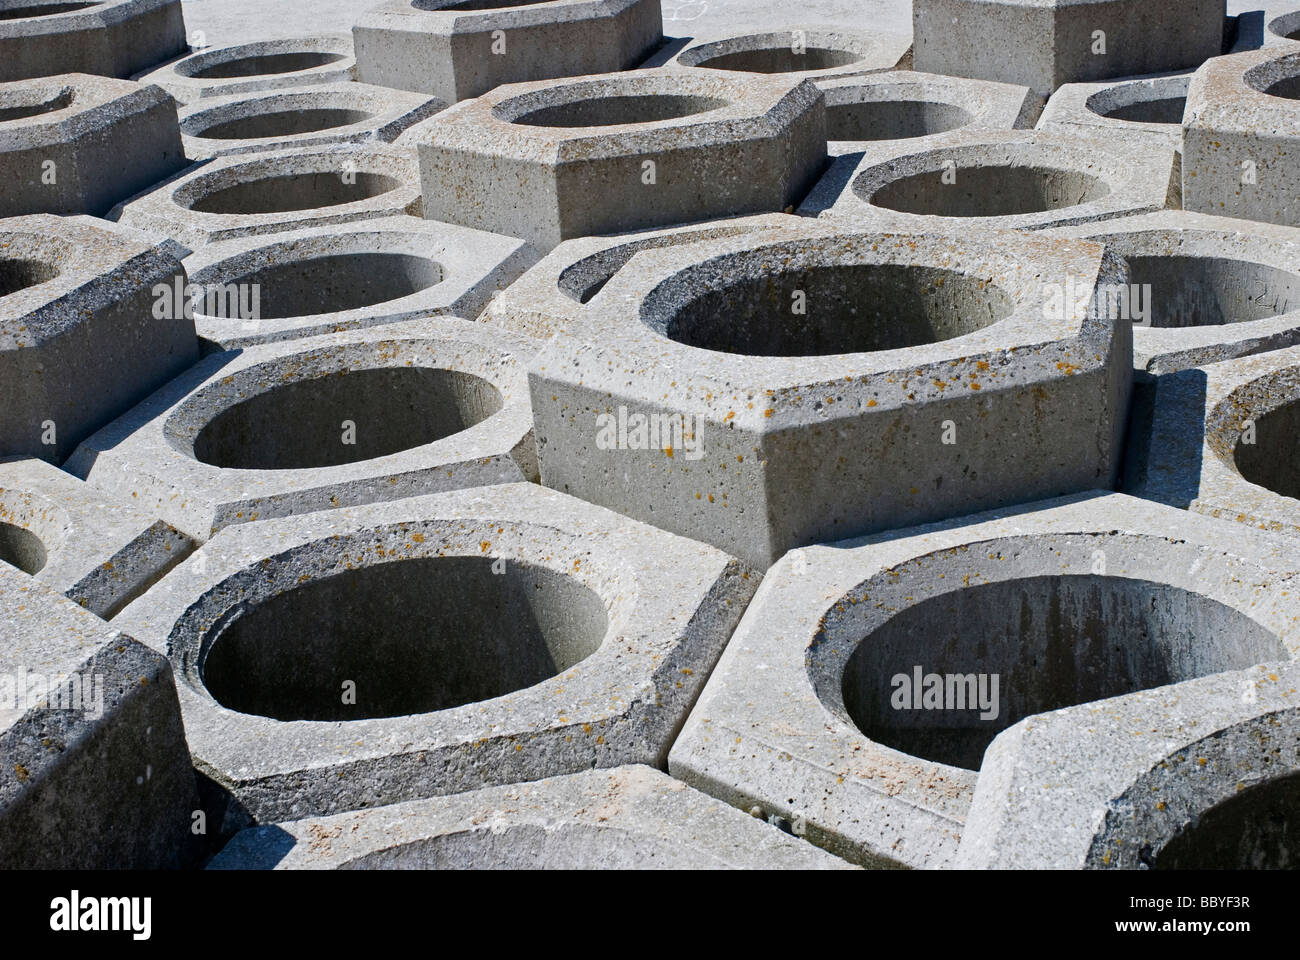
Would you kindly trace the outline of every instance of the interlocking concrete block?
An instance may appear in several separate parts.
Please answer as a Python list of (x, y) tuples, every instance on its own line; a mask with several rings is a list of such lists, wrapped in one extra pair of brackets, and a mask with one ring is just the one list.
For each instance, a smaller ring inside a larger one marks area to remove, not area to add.
[(450, 318), (439, 318), (213, 354), (81, 445), (65, 468), (104, 490), (156, 513), (200, 541), (227, 525), (452, 489), (532, 479), (537, 472), (523, 366), (537, 345), (500, 329)]
[(194, 286), (193, 312), (196, 328), (204, 339), (227, 349), (336, 332), (444, 314), (474, 319), (497, 291), (505, 288), (537, 259), (537, 253), (520, 239), (399, 215), (337, 227), (322, 227), (213, 243), (199, 249), (184, 261)]
[(84, 438), (192, 364), (199, 356), (192, 320), (157, 315), (154, 287), (186, 283), (183, 265), (136, 233), (92, 218), (36, 215), (0, 220), (0, 384), (4, 384), (5, 402), (0, 405), (0, 456), (29, 455), (57, 463), (63, 461)]
[(195, 778), (185, 740), (169, 661), (27, 576), (0, 563), (0, 745), (0, 869), (156, 869), (188, 866), (196, 854), (191, 826), (197, 803)]
[(873, 866), (945, 867), (954, 863), (985, 749), (998, 733), (1025, 717), (1260, 663), (1291, 659), (1300, 647), (1300, 602), (1294, 590), (1295, 552), (1248, 530), (1239, 538), (1223, 523), (1117, 494), (1092, 493), (986, 513), (956, 521), (794, 551), (768, 573), (669, 756), (672, 775), (733, 805), (786, 819), (813, 842), (851, 860)]
[(1100, 316), (1085, 303), (1097, 284), (1124, 282), (1123, 265), (1097, 245), (979, 231), (949, 236), (832, 229), (828, 221), (807, 221), (775, 238), (743, 235), (638, 253), (567, 328), (556, 333), (528, 371), (544, 484), (721, 548), (762, 569), (793, 547), (1114, 483), (1132, 375), (1130, 327)]
[(69, 73), (84, 73), (126, 79), (145, 69), (186, 51), (186, 32), (180, 0), (84, 0), (77, 2), (12, 0), (0, 14), (0, 80), (6, 81)]
[(802, 215), (842, 218), (858, 224), (904, 230), (929, 229), (966, 231), (981, 227), (1033, 230), (1155, 211), (1178, 206), (1178, 155), (1174, 149), (1154, 147), (1135, 155), (1098, 136), (1074, 136), (1034, 130), (957, 130), (929, 138), (918, 149), (907, 141), (867, 144), (855, 169), (850, 174), (834, 169), (815, 186), (798, 210)]
[(380, 808), (248, 829), (237, 835), (209, 865), (209, 869), (779, 869), (852, 869), (849, 865), (686, 786), (649, 766), (629, 765)]
[(181, 109), (179, 119), (186, 156), (195, 161), (216, 156), (347, 142), (391, 142), (410, 126), (443, 111), (445, 103), (437, 98), (358, 83), (334, 83), (201, 99)]
[(194, 550), (194, 542), (164, 522), (143, 513), (132, 504), (112, 500), (72, 476), (38, 459), (0, 460), (0, 559), (32, 576), (102, 618), (109, 619), (129, 601), (135, 598)]
[[(631, 763), (664, 765), (667, 750), (757, 585), (759, 574), (708, 546), (691, 542), (532, 484), (507, 484), (227, 528), (115, 621), (173, 659), (189, 743), (196, 760), (259, 823), (296, 819)], [(304, 617), (314, 626), (309, 646), (295, 639)]]
[(753, 34), (711, 33), (693, 36), (688, 40), (671, 41), (641, 64), (643, 68), (779, 74), (809, 79), (816, 79), (910, 68), (911, 35), (875, 31), (868, 33), (826, 29), (797, 28)]
[(1158, 379), (1134, 421), (1124, 487), (1137, 495), (1292, 537), (1300, 532), (1300, 479), (1293, 454), (1300, 416), (1300, 347), (1291, 347), (1181, 371)]
[(1287, 661), (1218, 675), (1029, 718), (998, 736), (986, 754), (955, 866), (968, 869), (1293, 869), (1300, 855), (1300, 843), (1291, 829), (1300, 792), (1300, 667)]
[(103, 215), (117, 202), (169, 176), (185, 165), (174, 102), (160, 88), (88, 75), (69, 75), (0, 84), (0, 217), (37, 213)]
[(343, 144), (269, 153), (220, 157), (192, 168), (117, 207), (109, 213), (109, 219), (171, 237), (191, 251), (209, 243), (299, 229), (403, 215), (422, 216), (418, 167), (414, 151), (384, 144)]
[(1266, 44), (1280, 45), (1286, 42), (1300, 41), (1300, 11), (1295, 11), (1274, 18), (1268, 21), (1265, 39)]
[(1289, 47), (1268, 47), (1209, 61), (1192, 76), (1183, 124), (1184, 144), (1182, 178), (1184, 209), (1300, 227), (1300, 77), (1300, 53)]
[(157, 84), (173, 96), (178, 103), (187, 104), (206, 98), (244, 94), (254, 91), (354, 81), (356, 67), (351, 37), (347, 34), (324, 34), (315, 36), (281, 38), (215, 49), (201, 49), (137, 76), (140, 82)]
[(764, 236), (805, 225), (805, 221), (787, 214), (765, 214), (748, 217), (724, 219), (685, 226), (607, 236), (576, 238), (562, 243), (491, 300), (479, 318), (543, 341), (568, 328), (605, 286), (639, 252), (707, 240), (749, 236)]
[(1133, 323), (1135, 369), (1156, 375), (1300, 343), (1300, 229), (1172, 210), (1049, 231), (1046, 235), (1095, 241), (1124, 258), (1129, 268), (1129, 286), (1108, 291), (1106, 307), (1113, 317)]
[(732, 74), (700, 76), (664, 71), (643, 71), (613, 76), (506, 86), (446, 110), (417, 142), (426, 217), (521, 237), (547, 251), (565, 239), (743, 214), (779, 211), (794, 205), (822, 172), (826, 157), (824, 99), (813, 83), (774, 76)]
[(621, 71), (637, 65), (663, 40), (660, 0), (514, 0), (387, 0), (361, 16), (352, 27), (360, 81), (435, 95), (450, 103), (477, 97), (503, 84)]
[(1182, 123), (1191, 73), (1177, 73), (1112, 82), (1066, 84), (1058, 89), (1049, 100), (1037, 125), (1037, 129), (1062, 133), (1101, 137), (1119, 148), (1143, 152), (1152, 142), (1159, 148), (1182, 149)]
[(914, 64), (916, 70), (1028, 85), (1046, 98), (1063, 84), (1194, 68), (1222, 52), (1225, 36), (1226, 0), (1165, 0), (1159, 4), (1143, 0), (913, 0)]

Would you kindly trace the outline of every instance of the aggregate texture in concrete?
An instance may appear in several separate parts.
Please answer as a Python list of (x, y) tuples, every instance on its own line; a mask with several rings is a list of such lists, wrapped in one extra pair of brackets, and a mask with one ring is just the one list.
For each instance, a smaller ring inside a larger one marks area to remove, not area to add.
[(1188, 88), (1192, 75), (1186, 72), (1114, 81), (1067, 84), (1059, 88), (1049, 100), (1037, 125), (1039, 130), (1095, 136), (1106, 140), (1117, 148), (1138, 152), (1149, 149), (1148, 139), (1160, 147), (1181, 151), (1183, 134), (1181, 125), (1186, 106)]
[[(222, 532), (122, 614), (116, 622), (173, 659), (188, 741), (198, 767), (229, 792), (247, 817), (262, 825), (626, 764), (663, 766), (671, 743), (759, 582), (759, 574), (720, 552), (532, 484), (512, 483), (232, 527)], [(306, 647), (296, 639), (302, 623), (310, 623), (315, 642)]]
[(907, 69), (910, 65), (911, 33), (865, 32), (810, 30), (798, 25), (783, 30), (753, 34), (737, 33), (733, 24), (726, 32), (671, 40), (640, 65), (644, 68), (660, 68), (672, 70), (774, 74), (817, 80), (838, 76)]
[(180, 0), (90, 0), (86, 2), (65, 2), (61, 0), (9, 0), (0, 11), (0, 81), (73, 73), (83, 73), (125, 79), (145, 69), (180, 54), (186, 49), (186, 33)]
[(535, 479), (537, 471), (524, 368), (538, 344), (499, 328), (452, 318), (434, 318), (212, 354), (81, 445), (65, 468), (118, 497), (149, 509), (201, 542), (225, 526), (459, 488)]

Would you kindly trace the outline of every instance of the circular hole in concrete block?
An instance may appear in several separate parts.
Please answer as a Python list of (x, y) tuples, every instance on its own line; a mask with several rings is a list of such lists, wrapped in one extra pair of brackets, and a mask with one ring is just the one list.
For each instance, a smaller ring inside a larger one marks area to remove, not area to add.
[(923, 759), (978, 770), (986, 747), (999, 732), (1027, 716), (1290, 657), (1276, 636), (1243, 614), (1208, 597), (1165, 584), (1111, 576), (1041, 576), (977, 585), (926, 599), (905, 608), (861, 640), (846, 663), (840, 686), (849, 719), (870, 739)]
[(1142, 255), (1125, 253), (1123, 237), (1118, 237), (1113, 248), (1123, 256), (1130, 266), (1130, 284), (1151, 287), (1149, 297), (1143, 296), (1151, 310), (1150, 326), (1157, 328), (1175, 328), (1216, 325), (1252, 321), (1280, 315), (1300, 307), (1300, 275), (1265, 265), (1219, 257)]
[(1253, 89), (1267, 95), (1290, 100), (1300, 99), (1300, 55), (1289, 54), (1260, 63), (1246, 72), (1243, 77), (1244, 82)]
[(1107, 107), (1097, 108), (1089, 101), (1089, 109), (1101, 116), (1113, 119), (1131, 122), (1155, 124), (1180, 124), (1186, 107), (1186, 96), (1176, 96), (1144, 100)]
[[(202, 429), (194, 440), (194, 456), (201, 462), (224, 468), (264, 470), (320, 468), (370, 460), (441, 440), (481, 423), (501, 410), (504, 399), (489, 381), (463, 372), (435, 368), (395, 367), (341, 371), (335, 374), (283, 384), (224, 410)], [(344, 422), (354, 425), (345, 444)]]
[(954, 104), (927, 101), (905, 100), (884, 100), (827, 105), (828, 140), (863, 141), (906, 139), (937, 134), (960, 128), (972, 122), (974, 118), (968, 111)]
[(0, 259), (0, 298), (55, 279), (59, 274), (58, 267), (43, 261), (14, 258), (16, 259)]
[(648, 123), (693, 116), (728, 106), (728, 101), (713, 97), (665, 94), (643, 94), (645, 95), (603, 96), (538, 108), (510, 118), (510, 122), (523, 125), (570, 128), (575, 127), (592, 127)]
[(329, 255), (275, 263), (227, 282), (258, 287), (260, 317), (265, 320), (339, 312), (365, 308), (407, 297), (440, 283), (443, 279), (443, 270), (437, 262), (420, 256), (389, 251)]
[(0, 122), (12, 121), (46, 114), (65, 109), (73, 103), (75, 93), (71, 87), (58, 90), (43, 89), (11, 90), (0, 96)]
[(1295, 12), (1274, 19), (1268, 26), (1269, 32), (1276, 36), (1289, 40), (1300, 41), (1300, 12)]
[(250, 180), (197, 196), (187, 207), (194, 212), (231, 215), (247, 215), (277, 213), (323, 208), (375, 198), (403, 186), (398, 179), (383, 174), (356, 172), (346, 181), (337, 171), (285, 175)]
[(201, 138), (223, 140), (256, 139), (294, 136), (347, 126), (369, 120), (375, 115), (359, 109), (324, 107), (312, 109), (287, 110), (256, 114), (218, 122), (196, 131), (192, 135)]
[(879, 207), (914, 215), (951, 217), (995, 217), (1042, 213), (1100, 200), (1111, 192), (1105, 182), (1085, 172), (1029, 165), (1009, 166), (959, 166), (955, 183), (943, 183), (943, 169), (910, 175), (891, 182), (878, 189), (867, 201)]
[[(891, 264), (852, 264), (812, 267), (797, 271), (773, 272), (762, 277), (712, 284), (678, 309), (662, 332), (674, 341), (703, 349), (752, 356), (819, 356), (887, 350), (943, 341), (979, 330), (1008, 317), (1015, 307), (1008, 294), (982, 279), (939, 268)], [(795, 313), (794, 304), (801, 304), (803, 313)]]
[(26, 528), (0, 521), (0, 560), (9, 564), (30, 575), (36, 575), (47, 563), (47, 552), (43, 543), (36, 535)]
[(1169, 841), (1153, 858), (1151, 866), (1156, 869), (1193, 870), (1219, 869), (1260, 870), (1295, 869), (1300, 863), (1300, 773), (1249, 786), (1202, 813), (1182, 832)]
[(1248, 481), (1282, 496), (1300, 499), (1300, 460), (1291, 454), (1300, 438), (1300, 400), (1291, 400), (1253, 419), (1255, 443), (1237, 442), (1233, 451), (1234, 462), (1241, 476)]
[(691, 61), (690, 66), (714, 69), (771, 74), (825, 70), (848, 66), (862, 61), (862, 55), (849, 50), (809, 47), (802, 53), (795, 53), (790, 44), (786, 45), (728, 52)]
[(207, 80), (231, 79), (282, 74), (309, 70), (344, 60), (344, 55), (322, 51), (300, 51), (252, 56), (231, 60), (205, 67), (194, 65), (178, 65), (176, 72), (194, 79)]
[[(599, 648), (608, 626), (603, 600), (579, 580), (507, 557), (503, 573), (493, 572), (493, 556), (417, 558), (362, 567), (307, 582), (262, 602), (216, 629), (200, 665), (202, 679), (211, 696), (228, 709), (285, 720), (341, 721), (420, 714), (487, 700), (535, 685), (573, 667)], [(345, 684), (354, 684), (355, 703), (343, 703)]]
[(58, 2), (54, 3), (32, 4), (0, 7), (0, 21), (43, 17), (69, 13), (99, 6), (101, 2)]

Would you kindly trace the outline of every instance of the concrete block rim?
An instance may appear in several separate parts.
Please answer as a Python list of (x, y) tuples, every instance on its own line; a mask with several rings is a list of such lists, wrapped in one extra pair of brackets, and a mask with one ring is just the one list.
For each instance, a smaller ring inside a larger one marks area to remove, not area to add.
[[(1113, 105), (1121, 107), (1141, 102), (1181, 96), (1185, 99), (1194, 71), (1176, 71), (1130, 78), (1118, 78), (1106, 81), (1069, 83), (1060, 86), (1048, 101), (1035, 129), (1065, 133), (1076, 132), (1127, 139), (1137, 135), (1147, 135), (1180, 152), (1182, 148), (1182, 129), (1180, 123), (1163, 123), (1111, 118), (1094, 109), (1108, 96), (1118, 96), (1128, 102)], [(1153, 96), (1128, 98), (1129, 92), (1151, 92)]]
[(812, 79), (824, 79), (897, 70), (907, 60), (912, 44), (911, 35), (884, 31), (859, 31), (826, 27), (804, 28), (793, 26), (788, 30), (766, 29), (761, 32), (709, 31), (684, 38), (686, 43), (680, 46), (669, 45), (649, 57), (640, 68), (707, 72), (711, 74), (732, 74), (745, 71), (707, 66), (707, 61), (726, 55), (767, 49), (790, 48), (792, 35), (800, 33), (810, 49), (825, 48), (858, 55), (858, 59), (846, 65), (794, 71), (777, 71), (774, 75)]

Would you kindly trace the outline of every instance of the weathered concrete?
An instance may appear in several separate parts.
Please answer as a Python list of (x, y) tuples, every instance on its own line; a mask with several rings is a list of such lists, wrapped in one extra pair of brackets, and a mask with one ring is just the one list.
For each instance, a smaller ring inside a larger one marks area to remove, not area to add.
[(160, 88), (82, 74), (69, 75), (0, 84), (0, 218), (35, 213), (103, 215), (117, 202), (173, 174), (185, 165), (175, 105)]
[(194, 773), (189, 760), (171, 670), (167, 660), (21, 572), (0, 563), (0, 743), (0, 869), (172, 869), (189, 864), (195, 854), (191, 815), (197, 808)]
[(435, 95), (449, 103), (480, 96), (504, 84), (627, 70), (642, 61), (662, 40), (660, 0), (511, 0), (386, 0), (363, 14), (353, 27), (360, 81)]
[(850, 865), (681, 784), (651, 767), (639, 765), (589, 771), (520, 785), (488, 788), (460, 795), (245, 830), (234, 838), (210, 864), (208, 869), (525, 869), (580, 870), (851, 869)]
[(911, 35), (873, 31), (869, 33), (834, 30), (810, 30), (805, 26), (793, 23), (789, 29), (760, 33), (737, 33), (734, 28), (725, 33), (697, 34), (690, 38), (670, 41), (641, 64), (643, 68), (731, 73), (742, 72), (777, 74), (804, 79), (816, 79), (910, 68)]
[(777, 76), (713, 73), (703, 76), (670, 71), (640, 71), (618, 75), (505, 86), (446, 110), (417, 141), (426, 217), (521, 237), (546, 251), (568, 238), (691, 222), (714, 217), (785, 210), (798, 201), (821, 173), (826, 158), (823, 96), (812, 83)]
[[(629, 763), (663, 764), (671, 742), (758, 583), (759, 574), (717, 551), (531, 484), (514, 483), (232, 527), (220, 533), (116, 621), (173, 658), (189, 744), (197, 761), (258, 823), (297, 819)], [(302, 622), (312, 622), (316, 642), (306, 647), (295, 638)]]
[(112, 500), (68, 474), (38, 459), (0, 460), (0, 559), (71, 599), (98, 616), (107, 620), (193, 551), (194, 542), (164, 522), (148, 516), (131, 504)]
[(208, 243), (314, 227), (405, 215), (422, 216), (418, 167), (414, 151), (385, 144), (340, 144), (330, 146), (221, 157), (193, 167), (114, 208), (107, 217), (124, 224), (164, 234), (192, 251)]
[(157, 84), (173, 96), (178, 103), (189, 104), (204, 98), (230, 96), (264, 90), (355, 81), (356, 64), (350, 34), (323, 34), (267, 40), (215, 49), (207, 48), (196, 50), (176, 60), (142, 73), (135, 78), (141, 82)]
[(4, 383), (5, 401), (0, 407), (0, 456), (27, 455), (61, 463), (84, 438), (193, 363), (199, 355), (192, 320), (155, 316), (155, 285), (186, 282), (183, 266), (137, 233), (91, 218), (38, 215), (0, 220), (0, 383)]
[(1110, 315), (1133, 323), (1135, 369), (1156, 375), (1300, 343), (1300, 229), (1172, 210), (1049, 231), (1047, 235), (1103, 242), (1111, 252), (1123, 257), (1129, 268), (1129, 287), (1112, 290), (1107, 306)]
[(537, 473), (523, 367), (538, 345), (504, 330), (450, 318), (437, 318), (213, 354), (81, 445), (65, 468), (95, 485), (157, 514), (200, 541), (228, 525), (458, 488), (533, 479)]
[(1191, 73), (1176, 73), (1119, 81), (1067, 84), (1059, 88), (1049, 100), (1037, 125), (1037, 129), (1062, 133), (1100, 137), (1118, 149), (1127, 149), (1137, 153), (1151, 149), (1148, 139), (1159, 148), (1182, 149), (1182, 123)]
[(437, 98), (358, 83), (335, 83), (202, 99), (180, 110), (179, 119), (186, 156), (194, 161), (222, 155), (351, 142), (391, 142), (407, 128), (445, 109), (445, 103)]
[(186, 34), (180, 0), (10, 0), (0, 12), (0, 81), (73, 73), (84, 73), (126, 79), (144, 69), (185, 52)]
[[(1295, 553), (1278, 543), (1215, 521), (1121, 495), (1094, 493), (968, 517), (963, 520), (793, 551), (769, 572), (669, 756), (671, 774), (734, 805), (786, 820), (813, 842), (854, 861), (874, 866), (944, 867), (953, 864), (986, 744), (1021, 717), (1295, 655), (1300, 644), (1300, 602), (1292, 587)], [(1134, 649), (1121, 649), (1106, 637), (1127, 637)]]
[(719, 547), (763, 569), (791, 547), (828, 540), (1114, 483), (1132, 373), (1130, 327), (1063, 304), (1064, 289), (1089, 295), (1097, 283), (1123, 283), (1125, 270), (1098, 245), (977, 231), (952, 236), (875, 233), (810, 220), (775, 237), (744, 235), (637, 253), (530, 365), (529, 380), (544, 484)]

